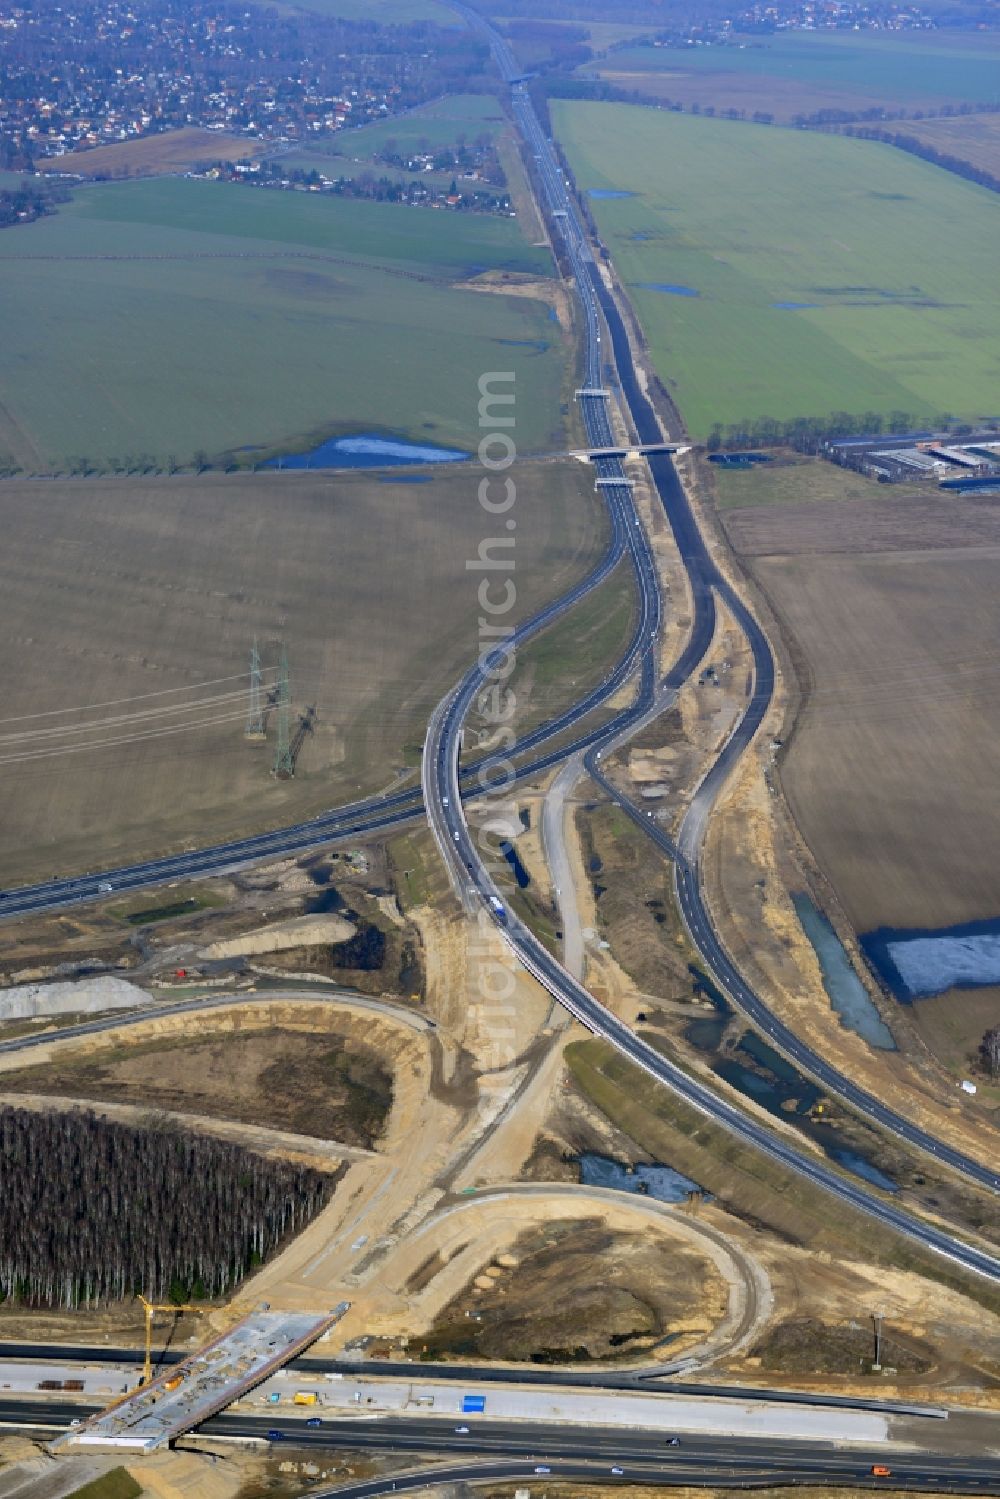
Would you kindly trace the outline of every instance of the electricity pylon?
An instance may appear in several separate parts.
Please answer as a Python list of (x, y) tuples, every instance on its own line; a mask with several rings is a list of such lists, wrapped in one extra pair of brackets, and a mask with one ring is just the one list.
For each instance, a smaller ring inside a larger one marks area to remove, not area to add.
[(261, 693), (261, 668), (257, 638), (254, 637), (251, 653), (249, 699), (248, 714), (245, 729), (245, 739), (252, 742), (262, 742), (266, 740)]
[(277, 715), (278, 737), (272, 774), (277, 778), (288, 779), (294, 775), (294, 762), (290, 741), (290, 689), (287, 650), (283, 645), (281, 650), (277, 688)]

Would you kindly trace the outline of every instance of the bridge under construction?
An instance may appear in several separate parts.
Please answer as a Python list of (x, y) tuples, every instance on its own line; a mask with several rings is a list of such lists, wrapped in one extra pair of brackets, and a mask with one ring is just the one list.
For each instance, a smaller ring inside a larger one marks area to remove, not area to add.
[(638, 457), (659, 454), (681, 454), (689, 450), (689, 445), (685, 445), (663, 442), (571, 450), (568, 455), (585, 462), (605, 458), (615, 458)]

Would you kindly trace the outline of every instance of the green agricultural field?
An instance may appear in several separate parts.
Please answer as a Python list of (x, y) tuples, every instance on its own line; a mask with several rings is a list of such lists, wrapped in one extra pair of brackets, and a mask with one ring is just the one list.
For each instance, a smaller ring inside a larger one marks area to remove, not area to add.
[(464, 274), (471, 268), (493, 268), (547, 275), (551, 268), (547, 253), (526, 244), (516, 222), (485, 215), (450, 215), (358, 200), (323, 198), (306, 193), (280, 193), (215, 182), (172, 179), (125, 184), (102, 184), (79, 194), (75, 218), (133, 226), (153, 226), (240, 239), (264, 240), (323, 250), (327, 253), (417, 269), (430, 274)]
[[(314, 168), (331, 177), (347, 174), (357, 164), (364, 164), (378, 173), (413, 180), (410, 173), (395, 173), (375, 161), (375, 156), (393, 142), (393, 149), (401, 154), (456, 145), (462, 136), (469, 143), (484, 135), (495, 139), (509, 129), (509, 124), (494, 95), (449, 95), (415, 109), (398, 119), (392, 119), (354, 129), (348, 128), (275, 157), (283, 165), (308, 171)], [(440, 180), (433, 174), (426, 174), (429, 185)]]
[(623, 47), (607, 57), (607, 67), (623, 73), (672, 75), (675, 79), (712, 80), (702, 102), (715, 102), (723, 75), (728, 75), (734, 87), (759, 79), (764, 91), (758, 107), (768, 108), (766, 90), (775, 83), (783, 90), (792, 85), (801, 85), (803, 110), (808, 113), (810, 96), (840, 94), (897, 105), (1000, 102), (1000, 38), (994, 33), (947, 32), (879, 33), (797, 32), (736, 39), (729, 45), (693, 48)]
[(474, 393), (481, 372), (512, 369), (517, 373), (522, 451), (550, 447), (561, 430), (568, 346), (544, 304), (522, 297), (476, 295), (455, 284), (488, 268), (550, 275), (548, 254), (527, 244), (516, 221), (191, 181), (165, 179), (84, 188), (58, 215), (0, 234), (0, 466), (13, 460), (28, 472), (66, 470), (85, 458), (95, 467), (188, 465), (199, 451), (210, 457), (241, 448), (290, 449), (336, 431), (383, 430), (468, 449), (478, 440)]
[(674, 394), (693, 436), (704, 437), (713, 426), (759, 417), (823, 416), (834, 411), (986, 416), (1000, 406), (1000, 299), (995, 271), (1000, 202), (994, 194), (878, 143), (665, 113), (631, 106), (559, 102), (554, 105), (554, 123), (582, 190), (619, 191), (629, 196), (590, 199), (591, 210), (644, 328), (657, 369)]
[(490, 93), (449, 95), (413, 109), (401, 117), (339, 132), (328, 143), (334, 150), (350, 157), (369, 158), (393, 139), (399, 152), (416, 151), (426, 142), (430, 149), (455, 144), (462, 134), (470, 141), (485, 133), (494, 137), (504, 129), (508, 122), (495, 96)]
[[(439, 0), (296, 0), (296, 7), (321, 14), (353, 20), (372, 20), (384, 25), (403, 24), (419, 21), (428, 21), (441, 26), (455, 26), (459, 23), (455, 12)], [(260, 4), (268, 0), (259, 0)]]

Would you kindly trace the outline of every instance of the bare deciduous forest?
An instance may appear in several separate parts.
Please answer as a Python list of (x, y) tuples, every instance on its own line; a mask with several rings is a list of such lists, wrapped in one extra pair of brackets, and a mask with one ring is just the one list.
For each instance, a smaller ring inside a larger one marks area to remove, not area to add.
[(86, 1113), (40, 1113), (0, 1107), (0, 1299), (68, 1308), (130, 1297), (139, 1291), (160, 1301), (221, 1295), (270, 1254), (286, 1236), (298, 1231), (331, 1199), (336, 1176), (266, 1158), (234, 1144), (172, 1128), (135, 1128)]

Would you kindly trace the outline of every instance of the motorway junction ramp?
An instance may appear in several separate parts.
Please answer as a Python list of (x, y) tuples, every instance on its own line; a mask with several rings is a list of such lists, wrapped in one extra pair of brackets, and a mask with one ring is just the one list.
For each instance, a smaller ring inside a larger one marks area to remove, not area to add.
[(328, 1315), (271, 1311), (266, 1305), (254, 1311), (215, 1341), (91, 1418), (52, 1445), (62, 1450), (119, 1449), (149, 1452), (168, 1444), (239, 1398), (312, 1344), (342, 1318), (351, 1304), (343, 1301)]

